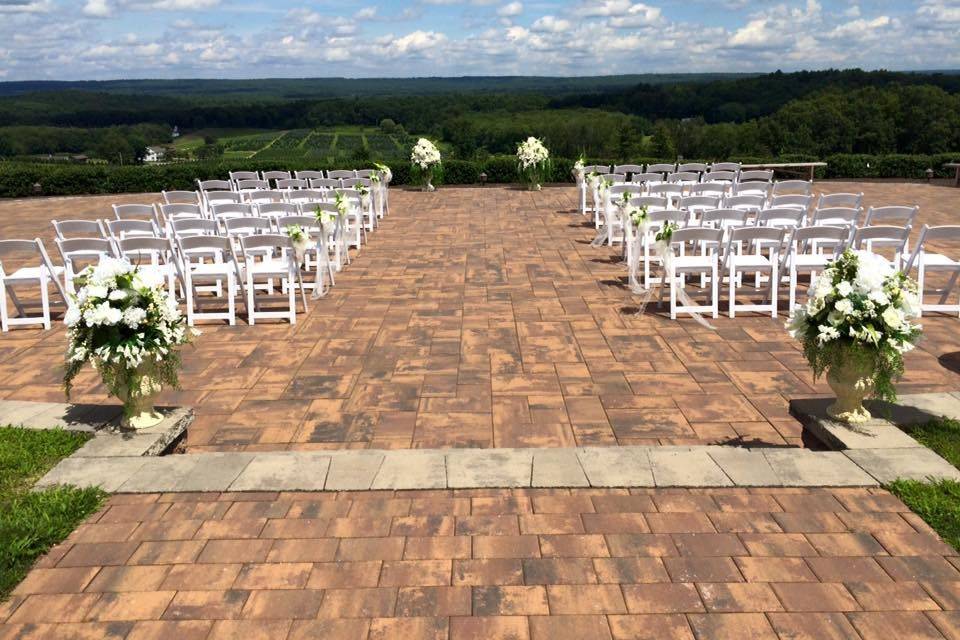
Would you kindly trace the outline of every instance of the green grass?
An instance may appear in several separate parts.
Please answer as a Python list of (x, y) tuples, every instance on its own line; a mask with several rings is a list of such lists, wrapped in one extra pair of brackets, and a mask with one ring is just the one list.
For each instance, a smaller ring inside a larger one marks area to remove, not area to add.
[(58, 430), (32, 430), (0, 426), (0, 600), (4, 599), (18, 582), (24, 577), (33, 563), (51, 547), (62, 540), (81, 522), (101, 505), (106, 494), (98, 489), (80, 489), (73, 487), (58, 487), (37, 492), (29, 491), (33, 483), (60, 460), (80, 448), (87, 439), (86, 435)]
[[(942, 538), (956, 549), (960, 549), (960, 483), (950, 480), (943, 480), (931, 483), (913, 480), (897, 480), (886, 487), (896, 495), (913, 511), (932, 527)], [(937, 419), (923, 424), (900, 427), (906, 432), (922, 444), (928, 447), (956, 467), (960, 468), (960, 421), (945, 419)]]

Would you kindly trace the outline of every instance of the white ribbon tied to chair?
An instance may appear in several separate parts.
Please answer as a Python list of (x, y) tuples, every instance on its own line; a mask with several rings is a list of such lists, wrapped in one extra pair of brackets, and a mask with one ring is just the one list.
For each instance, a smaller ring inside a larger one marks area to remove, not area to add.
[(605, 182), (601, 181), (595, 192), (595, 202), (598, 197), (603, 211), (603, 220), (604, 224), (597, 229), (597, 233), (590, 245), (594, 247), (599, 247), (607, 244), (611, 236), (611, 222), (613, 205), (610, 198), (609, 185)]
[[(331, 268), (328, 244), (327, 245), (328, 231), (327, 224), (318, 220), (320, 231), (316, 244), (317, 258), (317, 263), (315, 272), (314, 290), (310, 298), (316, 300), (325, 297), (327, 293), (325, 285), (326, 274), (328, 274)], [(338, 226), (334, 226), (334, 236), (336, 242), (337, 230)], [(337, 216), (338, 220), (342, 216)]]

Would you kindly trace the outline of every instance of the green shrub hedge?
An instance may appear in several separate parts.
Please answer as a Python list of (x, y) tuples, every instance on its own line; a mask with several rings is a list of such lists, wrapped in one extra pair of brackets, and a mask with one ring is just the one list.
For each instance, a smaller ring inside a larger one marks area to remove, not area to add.
[[(308, 160), (282, 161), (251, 160), (205, 161), (152, 166), (73, 165), (12, 162), (0, 162), (0, 197), (53, 196), (92, 194), (157, 192), (163, 190), (194, 189), (196, 180), (224, 178), (230, 170), (282, 170), (329, 169), (338, 167)], [(959, 152), (951, 154), (874, 156), (851, 154), (839, 154), (826, 157), (828, 167), (817, 170), (817, 177), (855, 179), (880, 178), (924, 179), (928, 167), (933, 169), (937, 178), (953, 177), (953, 170), (943, 169), (943, 163), (960, 161)], [(482, 161), (448, 160), (444, 161), (443, 184), (477, 184), (483, 172), (489, 184), (518, 182), (515, 157), (511, 156), (495, 156)], [(573, 159), (553, 158), (550, 182), (571, 182)], [(816, 161), (812, 156), (786, 155), (778, 159), (754, 157), (737, 157), (730, 160), (746, 163)], [(405, 163), (392, 166), (395, 186), (410, 183), (410, 168)], [(588, 164), (617, 164), (615, 160), (590, 158)], [(657, 158), (638, 158), (631, 162), (648, 164), (658, 162)], [(690, 158), (683, 161), (694, 162), (699, 159)]]

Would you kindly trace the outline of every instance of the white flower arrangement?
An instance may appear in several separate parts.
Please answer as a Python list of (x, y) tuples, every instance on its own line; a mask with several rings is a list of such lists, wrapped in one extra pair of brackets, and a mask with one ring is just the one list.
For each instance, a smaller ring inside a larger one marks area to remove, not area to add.
[(517, 146), (518, 173), (521, 177), (532, 189), (539, 190), (540, 184), (549, 173), (550, 165), (549, 152), (540, 139), (531, 136)]
[(386, 184), (391, 182), (393, 175), (390, 167), (384, 164), (380, 163), (374, 163), (375, 170), (376, 168), (378, 172), (372, 175), (376, 176), (378, 181), (381, 181)]
[(310, 245), (310, 238), (308, 233), (299, 225), (290, 225), (285, 227), (286, 235), (290, 238), (298, 264), (302, 264), (307, 250)]
[(420, 138), (412, 149), (411, 156), (412, 172), (415, 178), (419, 178), (422, 182), (425, 189), (429, 190), (433, 190), (432, 180), (440, 177), (441, 166), (441, 155), (439, 150), (435, 144), (426, 138)]
[(805, 355), (817, 377), (830, 368), (857, 362), (870, 372), (875, 394), (882, 399), (894, 400), (896, 396), (893, 382), (903, 374), (903, 355), (913, 349), (922, 332), (922, 326), (910, 322), (920, 314), (916, 284), (882, 257), (868, 252), (848, 249), (829, 265), (811, 284), (808, 302), (794, 313), (787, 324), (790, 334), (801, 342)]
[(585, 174), (585, 158), (583, 154), (581, 154), (572, 167), (572, 173), (578, 185), (582, 184), (584, 182)]
[(110, 393), (125, 400), (125, 409), (128, 402), (156, 394), (165, 386), (178, 387), (178, 375), (181, 363), (177, 347), (187, 343), (196, 332), (189, 332), (175, 299), (164, 290), (162, 279), (153, 279), (128, 262), (104, 256), (96, 267), (89, 266), (77, 276), (79, 290), (72, 299), (65, 316), (68, 343), (64, 384), (68, 397), (74, 380), (88, 361), (97, 369)]

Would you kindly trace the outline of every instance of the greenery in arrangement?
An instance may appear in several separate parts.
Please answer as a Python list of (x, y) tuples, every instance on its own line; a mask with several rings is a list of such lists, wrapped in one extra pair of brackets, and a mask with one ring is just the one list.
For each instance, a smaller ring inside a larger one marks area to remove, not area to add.
[(86, 435), (58, 430), (37, 430), (7, 427), (0, 427), (0, 600), (4, 599), (18, 582), (24, 577), (35, 560), (68, 535), (73, 529), (102, 504), (106, 494), (97, 489), (80, 489), (72, 487), (56, 487), (37, 492), (29, 490), (33, 483), (60, 460), (80, 448), (87, 439)]
[(920, 312), (916, 284), (882, 257), (872, 253), (847, 249), (812, 282), (809, 301), (794, 313), (787, 325), (791, 335), (800, 341), (806, 358), (812, 367), (815, 379), (830, 369), (854, 365), (865, 372), (872, 381), (874, 394), (881, 399), (894, 400), (896, 396), (893, 382), (903, 374), (903, 354), (913, 349), (921, 334), (920, 326), (909, 322)]
[[(887, 487), (936, 531), (941, 537), (955, 548), (960, 550), (960, 483), (950, 480), (943, 480), (931, 483), (912, 480), (897, 480)], [(948, 419), (937, 419), (926, 423), (900, 427), (919, 442), (928, 447), (956, 467), (960, 468), (960, 421)]]
[(162, 283), (151, 274), (125, 261), (104, 257), (96, 267), (88, 267), (78, 278), (79, 289), (66, 313), (64, 321), (68, 328), (68, 349), (64, 383), (68, 396), (74, 379), (88, 361), (98, 370), (110, 393), (123, 400), (128, 419), (136, 412), (140, 400), (152, 397), (165, 386), (178, 387), (178, 376), (181, 365), (178, 347), (188, 342), (190, 334), (176, 302), (165, 290)]

